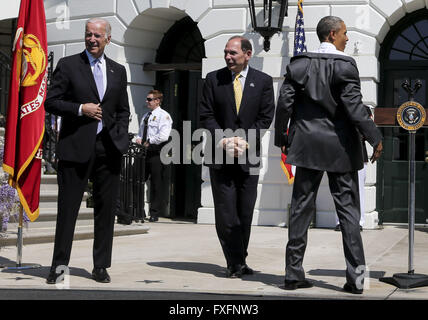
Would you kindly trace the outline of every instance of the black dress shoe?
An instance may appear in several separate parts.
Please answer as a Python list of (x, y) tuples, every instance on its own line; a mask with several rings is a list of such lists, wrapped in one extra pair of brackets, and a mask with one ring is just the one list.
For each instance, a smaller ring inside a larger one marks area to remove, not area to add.
[(295, 280), (285, 280), (284, 283), (284, 290), (295, 290), (299, 288), (309, 288), (313, 287), (313, 284), (307, 280), (301, 280), (303, 281)]
[(132, 223), (132, 220), (128, 220), (123, 218), (119, 218), (118, 216), (117, 221), (118, 224), (129, 225)]
[(341, 229), (340, 224), (337, 224), (334, 230), (335, 231), (341, 231)]
[(92, 272), (92, 279), (93, 279), (98, 282), (103, 283), (110, 283), (111, 280), (109, 275), (107, 272), (106, 268), (94, 268)]
[(355, 284), (353, 284), (345, 283), (344, 288), (343, 286), (344, 291), (354, 294), (361, 294), (363, 293), (363, 289), (358, 289)]
[(150, 216), (149, 221), (150, 222), (155, 222), (159, 220), (159, 218), (158, 217)]
[(46, 280), (46, 283), (49, 284), (55, 284), (60, 281), (57, 280), (63, 272), (59, 273), (56, 273), (56, 266), (54, 269), (53, 266), (50, 270), (50, 272)]
[(243, 273), (242, 272), (242, 266), (240, 265), (233, 265), (235, 266), (230, 266), (227, 268), (226, 275), (227, 278), (241, 278)]
[(254, 274), (254, 270), (250, 268), (247, 264), (243, 264), (245, 265), (242, 265), (241, 270), (242, 274), (245, 275), (250, 275)]

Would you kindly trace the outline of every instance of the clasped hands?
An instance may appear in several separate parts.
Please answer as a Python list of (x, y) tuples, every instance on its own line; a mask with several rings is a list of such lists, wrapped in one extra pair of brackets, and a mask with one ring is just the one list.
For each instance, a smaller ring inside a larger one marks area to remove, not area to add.
[(102, 110), (99, 103), (98, 104), (90, 103), (86, 103), (82, 105), (82, 114), (90, 118), (92, 118), (99, 121), (102, 120)]
[(231, 137), (229, 138), (223, 138), (221, 141), (223, 148), (229, 156), (234, 157), (240, 157), (245, 151), (249, 146), (245, 139), (241, 137)]

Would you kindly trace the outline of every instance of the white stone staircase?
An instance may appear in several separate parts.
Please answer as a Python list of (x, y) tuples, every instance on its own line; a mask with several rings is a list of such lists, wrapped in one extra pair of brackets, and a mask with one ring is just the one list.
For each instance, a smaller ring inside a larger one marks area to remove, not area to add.
[[(39, 216), (37, 220), (33, 222), (29, 222), (23, 229), (23, 241), (24, 245), (38, 243), (53, 243), (55, 234), (57, 211), (57, 197), (58, 193), (57, 176), (49, 174), (42, 174), (41, 180), (40, 193)], [(86, 208), (86, 203), (87, 193), (85, 193), (80, 208), (75, 230), (74, 240), (93, 239), (93, 208)], [(125, 225), (115, 224), (114, 237), (147, 233), (149, 229), (146, 223), (134, 223), (130, 225)], [(0, 239), (0, 247), (16, 245), (17, 241), (18, 222), (14, 221), (10, 221), (7, 230)], [(0, 128), (0, 136), (4, 136), (4, 128)]]

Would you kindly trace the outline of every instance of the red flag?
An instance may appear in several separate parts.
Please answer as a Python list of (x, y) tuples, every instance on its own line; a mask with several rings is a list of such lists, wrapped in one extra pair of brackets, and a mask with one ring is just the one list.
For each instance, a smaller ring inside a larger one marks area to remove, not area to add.
[(292, 168), (293, 166), (289, 164), (286, 163), (286, 159), (288, 157), (283, 153), (281, 153), (281, 161), (280, 163), (282, 168), (284, 172), (287, 177), (288, 181), (289, 184), (293, 184), (294, 180), (294, 174)]
[(13, 45), (13, 58), (10, 81), (6, 125), (3, 169), (9, 174), (9, 184), (17, 189), (21, 203), (27, 215), (31, 221), (36, 220), (39, 214), (39, 205), (41, 170), (42, 143), (44, 132), (44, 125), (45, 113), (43, 104), (46, 96), (47, 72), (47, 46), (46, 23), (43, 0), (21, 0), (16, 32)]
[[(294, 180), (294, 176), (293, 169), (295, 170), (295, 166), (289, 165), (291, 164), (286, 163), (287, 156), (285, 153), (281, 152), (281, 160), (280, 165), (284, 172), (287, 177), (288, 181), (289, 184), (293, 184)], [(287, 130), (287, 136), (288, 134), (288, 128)]]

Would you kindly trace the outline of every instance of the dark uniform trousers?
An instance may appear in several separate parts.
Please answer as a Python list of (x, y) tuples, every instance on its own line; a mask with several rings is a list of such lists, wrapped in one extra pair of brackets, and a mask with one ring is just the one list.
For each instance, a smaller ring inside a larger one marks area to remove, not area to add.
[[(359, 199), (358, 172), (338, 173), (327, 172), (330, 191), (332, 195), (341, 227), (344, 253), (346, 262), (346, 278), (348, 283), (355, 284), (364, 272), (365, 264), (365, 260), (362, 240), (359, 227), (360, 214)], [(299, 167), (296, 167), (296, 172), (293, 190), (289, 226), (289, 239), (286, 250), (286, 280), (305, 280), (304, 270), (302, 266), (304, 254), (307, 244), (307, 233), (309, 226), (316, 211), (316, 198), (319, 186), (323, 176), (324, 171), (321, 171)], [(363, 280), (363, 277), (361, 277), (361, 284)]]
[(228, 165), (220, 169), (209, 168), (210, 174), (211, 184), (215, 206), (215, 221), (217, 234), (223, 251), (225, 256), (228, 267), (236, 265), (243, 265), (248, 254), (247, 250), (249, 242), (254, 207), (257, 195), (258, 175), (251, 175), (247, 172), (244, 172), (239, 165)]
[(150, 216), (155, 217), (164, 216), (166, 207), (167, 200), (164, 195), (165, 193), (164, 187), (165, 173), (164, 166), (161, 162), (160, 157), (160, 152), (156, 150), (157, 151), (152, 151), (148, 150), (145, 160), (145, 182), (150, 178)]
[(94, 151), (88, 162), (80, 163), (65, 161), (59, 161), (57, 178), (59, 187), (58, 212), (56, 228), (55, 243), (52, 266), (68, 265), (70, 257), (75, 226), (83, 195), (87, 187), (89, 178), (93, 183), (94, 211), (94, 228), (93, 259), (95, 268), (109, 268), (111, 264), (114, 224), (115, 218), (113, 208), (118, 191), (121, 162), (121, 155), (116, 149), (108, 133), (103, 131), (97, 135)]

